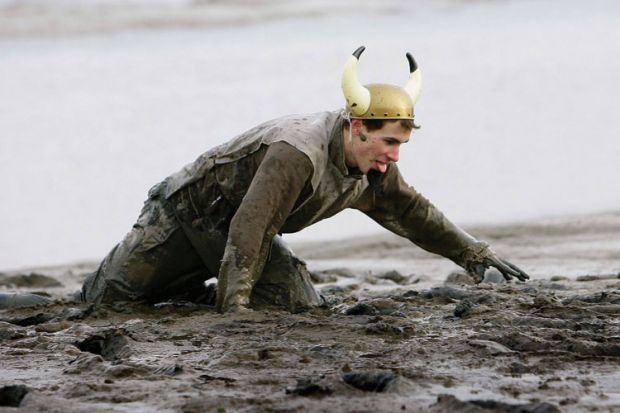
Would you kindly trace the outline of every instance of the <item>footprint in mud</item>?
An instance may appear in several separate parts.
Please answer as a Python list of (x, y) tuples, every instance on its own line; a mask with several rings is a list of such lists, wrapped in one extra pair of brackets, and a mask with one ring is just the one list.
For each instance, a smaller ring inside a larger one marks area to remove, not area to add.
[(102, 356), (104, 360), (111, 361), (119, 360), (128, 356), (129, 356), (130, 352), (128, 345), (128, 339), (123, 334), (116, 330), (114, 330), (98, 334), (93, 335), (79, 342), (73, 343), (77, 348), (84, 352), (88, 352)]

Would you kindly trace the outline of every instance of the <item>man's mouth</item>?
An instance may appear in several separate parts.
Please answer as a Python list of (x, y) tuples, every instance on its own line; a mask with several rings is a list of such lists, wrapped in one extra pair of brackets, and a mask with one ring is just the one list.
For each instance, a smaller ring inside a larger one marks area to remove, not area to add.
[(375, 160), (373, 167), (373, 169), (375, 169), (381, 173), (385, 173), (387, 169), (387, 163), (381, 162), (382, 161)]

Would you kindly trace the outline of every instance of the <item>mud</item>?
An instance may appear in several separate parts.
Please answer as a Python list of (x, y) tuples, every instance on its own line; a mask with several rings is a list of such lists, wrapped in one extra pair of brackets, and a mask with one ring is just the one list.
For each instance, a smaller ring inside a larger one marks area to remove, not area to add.
[[(124, 412), (281, 411), (337, 411), (482, 412), (611, 412), (620, 411), (620, 281), (616, 276), (620, 268), (620, 213), (579, 218), (577, 229), (571, 220), (471, 229), (492, 243), (494, 249), (528, 271), (533, 279), (526, 283), (502, 281), (474, 284), (451, 263), (418, 250), (395, 238), (355, 239), (346, 244), (300, 245), (296, 252), (308, 259), (309, 268), (319, 275), (313, 278), (328, 304), (296, 315), (274, 308), (239, 314), (219, 315), (210, 304), (171, 301), (153, 306), (128, 303), (91, 307), (70, 302), (68, 293), (78, 287), (85, 266), (30, 270), (58, 280), (62, 286), (46, 288), (52, 299), (48, 305), (0, 311), (0, 387), (25, 386), (28, 390), (18, 406), (26, 411), (113, 411)], [(6, 288), (0, 292), (32, 292), (36, 287)]]
[(433, 405), (432, 411), (444, 411), (470, 413), (559, 413), (562, 411), (557, 407), (548, 403), (514, 404), (503, 403), (490, 400), (480, 400), (462, 401), (451, 395), (442, 395), (438, 397), (437, 404)]
[(51, 277), (41, 274), (31, 273), (29, 274), (19, 274), (8, 276), (4, 274), (0, 274), (0, 286), (35, 288), (40, 288), (59, 287), (63, 285), (57, 280)]
[(11, 385), (0, 388), (0, 406), (15, 407), (19, 407), (23, 399), (28, 392), (29, 391), (27, 387), (23, 385)]

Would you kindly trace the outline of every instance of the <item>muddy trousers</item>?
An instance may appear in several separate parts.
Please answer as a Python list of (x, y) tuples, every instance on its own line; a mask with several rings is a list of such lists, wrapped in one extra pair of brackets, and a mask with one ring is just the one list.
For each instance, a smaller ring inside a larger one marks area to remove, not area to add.
[[(217, 276), (227, 237), (227, 219), (215, 221), (210, 217), (202, 222), (177, 221), (169, 212), (166, 205), (155, 199), (147, 201), (138, 222), (120, 243), (112, 249), (102, 262), (97, 271), (89, 275), (82, 286), (81, 301), (95, 303), (108, 303), (122, 301), (139, 301), (156, 302), (172, 298), (192, 300), (205, 291), (205, 281)], [(285, 308), (294, 312), (319, 305), (323, 302), (312, 285), (305, 263), (295, 256), (280, 237), (276, 236), (271, 243), (269, 255), (261, 275), (253, 289), (250, 298), (250, 306), (255, 307), (273, 305)]]
[[(96, 303), (108, 303), (120, 301), (137, 301), (156, 302), (172, 298), (194, 301), (206, 291), (205, 281), (213, 277), (181, 230), (174, 232), (165, 243), (147, 251), (140, 251), (140, 248), (132, 248), (132, 239), (126, 239), (115, 247), (102, 262), (97, 271), (89, 275), (83, 285), (81, 296), (82, 301)], [(320, 305), (322, 300), (312, 285), (305, 263), (296, 257), (278, 236), (273, 240), (270, 256), (260, 278), (252, 291), (250, 302), (252, 307), (262, 307), (272, 305), (285, 308), (293, 312)]]

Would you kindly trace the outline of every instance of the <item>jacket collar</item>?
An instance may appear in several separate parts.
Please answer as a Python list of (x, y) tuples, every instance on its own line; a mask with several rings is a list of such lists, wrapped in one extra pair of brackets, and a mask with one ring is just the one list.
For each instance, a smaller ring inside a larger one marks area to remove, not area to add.
[(338, 119), (335, 123), (331, 133), (329, 148), (329, 156), (331, 161), (337, 168), (343, 176), (349, 176), (360, 180), (363, 175), (362, 172), (357, 168), (349, 168), (346, 166), (345, 159), (343, 139), (343, 128), (345, 120), (342, 115), (338, 115)]

